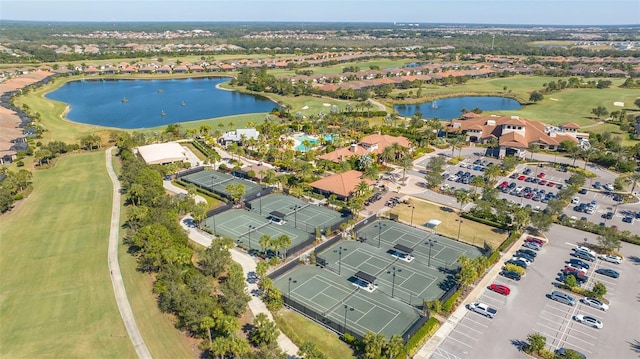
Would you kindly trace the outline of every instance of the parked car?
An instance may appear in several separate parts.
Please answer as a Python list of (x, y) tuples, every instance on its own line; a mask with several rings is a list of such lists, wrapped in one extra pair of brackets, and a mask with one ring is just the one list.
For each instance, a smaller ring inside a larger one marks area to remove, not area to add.
[(574, 358), (578, 357), (582, 359), (586, 359), (588, 357), (582, 353), (576, 350), (562, 347), (564, 348), (559, 348), (554, 351), (555, 357), (559, 359), (570, 358)]
[(512, 264), (518, 266), (522, 268), (527, 269), (528, 265), (525, 261), (514, 259), (513, 258), (505, 262), (505, 264)]
[(500, 272), (501, 275), (505, 277), (513, 280), (518, 281), (521, 279), (521, 275), (519, 273), (512, 271), (508, 271), (504, 270)]
[(616, 271), (612, 269), (606, 268), (600, 268), (595, 271), (595, 272), (612, 278), (619, 278), (620, 274)]
[(533, 237), (528, 237), (524, 240), (527, 242), (531, 242), (539, 244), (541, 247), (544, 243), (541, 239)]
[(536, 176), (540, 179), (544, 178), (544, 177), (547, 175), (543, 172), (540, 173)]
[(633, 223), (634, 218), (630, 216), (626, 216), (621, 220), (626, 223), (631, 223), (629, 224)]
[(621, 264), (622, 260), (622, 257), (615, 255), (611, 255), (603, 254), (599, 256), (600, 259), (611, 263), (617, 264)]
[(557, 291), (553, 291), (550, 296), (551, 299), (562, 303), (571, 306), (575, 306), (576, 303), (575, 298), (568, 294), (563, 292)]
[(527, 266), (529, 266), (533, 263), (530, 260), (524, 257), (519, 257), (514, 255), (512, 258), (513, 261), (521, 261), (525, 263), (526, 263)]
[(576, 253), (577, 252), (581, 251), (586, 252), (590, 254), (595, 257), (596, 255), (595, 251), (594, 251), (588, 247), (584, 246), (578, 246), (573, 249)]
[(537, 243), (533, 242), (525, 242), (523, 245), (524, 247), (538, 251), (542, 250), (541, 249), (541, 246)]
[(580, 203), (580, 199), (578, 197), (574, 197), (571, 202), (571, 204), (576, 205), (578, 205)]
[(584, 260), (592, 262), (595, 261), (596, 257), (587, 252), (581, 251), (576, 251), (574, 254), (576, 257)]
[(598, 189), (602, 189), (602, 184), (598, 181), (594, 183), (593, 186), (594, 188)]
[(581, 188), (578, 193), (581, 194), (587, 194), (588, 190), (585, 188)]
[(494, 284), (496, 283), (489, 285), (489, 289), (497, 293), (507, 296), (510, 294), (510, 288), (507, 286), (499, 284)]
[(597, 299), (589, 297), (586, 297), (580, 300), (584, 304), (603, 311), (607, 311), (610, 307), (606, 304)]
[(533, 262), (535, 261), (535, 257), (529, 255), (528, 253), (517, 251), (514, 255), (514, 257), (518, 257), (523, 258), (532, 263)]
[(568, 259), (567, 263), (575, 267), (580, 267), (587, 270), (590, 268), (590, 265), (587, 263), (579, 259), (573, 259), (573, 258), (569, 260)]
[(521, 248), (515, 253), (523, 253), (530, 256), (534, 258), (537, 257), (537, 253), (535, 251), (525, 248)]
[(614, 189), (614, 186), (610, 183), (608, 183), (603, 186), (606, 190), (611, 191), (615, 190)]
[(468, 308), (473, 311), (489, 318), (494, 318), (497, 313), (497, 310), (488, 306), (487, 304), (479, 302), (473, 302), (468, 305)]
[(602, 321), (594, 317), (587, 315), (579, 314), (581, 315), (576, 315), (574, 318), (575, 320), (586, 325), (588, 325), (594, 328), (601, 329), (603, 328), (603, 324)]

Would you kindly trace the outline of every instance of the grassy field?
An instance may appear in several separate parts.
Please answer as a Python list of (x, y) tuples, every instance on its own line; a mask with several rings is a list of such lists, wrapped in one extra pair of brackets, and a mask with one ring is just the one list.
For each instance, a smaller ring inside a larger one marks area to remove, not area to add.
[[(120, 266), (129, 301), (134, 313), (136, 322), (148, 348), (154, 358), (195, 358), (201, 353), (197, 348), (197, 340), (191, 340), (176, 329), (171, 316), (159, 310), (156, 297), (152, 292), (153, 280), (148, 274), (137, 271), (137, 263), (135, 258), (127, 252), (127, 247), (121, 244), (118, 253)], [(119, 161), (114, 161), (114, 167), (116, 174), (120, 173)], [(124, 226), (125, 219), (122, 215), (121, 222)], [(124, 235), (124, 230), (120, 234), (121, 240)]]
[[(462, 225), (457, 221), (461, 218), (457, 215), (457, 211), (443, 205), (439, 205), (416, 198), (412, 196), (411, 203), (415, 208), (413, 216), (413, 223), (417, 225), (426, 223), (432, 219), (436, 219), (442, 222), (436, 229), (438, 233), (451, 238), (457, 238), (460, 227), (460, 241), (481, 247), (485, 241), (493, 247), (491, 248), (497, 248), (507, 237), (507, 232), (476, 222), (462, 218)], [(402, 222), (410, 223), (412, 209), (408, 206), (404, 205), (400, 205), (391, 209), (390, 213), (397, 214)]]
[(274, 320), (283, 331), (299, 346), (306, 342), (311, 342), (315, 343), (317, 347), (331, 359), (355, 359), (353, 350), (347, 344), (340, 340), (336, 334), (329, 331), (324, 327), (295, 312), (289, 310), (283, 309), (274, 316)]
[(111, 185), (104, 166), (104, 152), (74, 154), (57, 160), (54, 168), (34, 172), (34, 193), (11, 212), (0, 217), (0, 250), (2, 254), (0, 269), (2, 276), (0, 283), (0, 316), (2, 320), (0, 327), (0, 357), (7, 358), (39, 357), (46, 358), (135, 358), (136, 354), (126, 332), (115, 301), (107, 264), (107, 249), (111, 200)]

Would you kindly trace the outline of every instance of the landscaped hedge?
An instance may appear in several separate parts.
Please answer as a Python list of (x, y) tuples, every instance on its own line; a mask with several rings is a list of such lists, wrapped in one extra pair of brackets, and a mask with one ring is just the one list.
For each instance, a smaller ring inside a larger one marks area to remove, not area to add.
[(200, 151), (209, 159), (210, 159), (218, 157), (217, 151), (211, 148), (200, 141), (196, 140), (195, 140), (191, 143)]
[[(419, 329), (416, 332), (407, 342), (405, 345), (405, 349), (410, 356), (414, 355), (417, 350), (439, 329), (440, 323), (437, 319), (432, 317)], [(400, 355), (395, 359), (404, 358), (405, 353)]]
[(462, 289), (459, 289), (447, 300), (442, 304), (442, 311), (446, 313), (451, 313), (457, 301), (457, 300), (462, 293)]
[(508, 228), (507, 224), (503, 224), (486, 219), (474, 216), (466, 212), (461, 214), (462, 217), (476, 222), (491, 226), (496, 228), (503, 229), (503, 230)]
[(511, 233), (511, 235), (497, 248), (497, 252), (501, 252), (512, 245), (520, 236), (522, 234), (518, 231), (515, 231)]
[(569, 217), (563, 217), (565, 218), (556, 220), (556, 223), (585, 231), (603, 236), (609, 232), (616, 238), (624, 242), (631, 243), (631, 244), (640, 245), (640, 236), (636, 235), (632, 235), (629, 231), (617, 230), (613, 230), (611, 227), (601, 226), (599, 224), (583, 221), (578, 221), (572, 222)]
[(495, 251), (491, 253), (491, 254), (487, 259), (488, 265), (490, 266), (496, 264), (500, 257), (500, 253), (499, 251)]

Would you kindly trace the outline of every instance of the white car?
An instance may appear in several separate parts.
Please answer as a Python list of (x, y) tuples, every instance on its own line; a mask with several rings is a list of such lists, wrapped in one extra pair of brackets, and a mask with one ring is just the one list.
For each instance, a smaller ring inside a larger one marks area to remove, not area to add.
[(574, 197), (571, 202), (571, 204), (576, 205), (578, 205), (580, 201), (581, 200), (577, 197)]
[(533, 263), (529, 260), (523, 257), (519, 257), (514, 255), (515, 256), (511, 259), (514, 260), (519, 260), (525, 262), (527, 265), (528, 266), (532, 264)]
[(587, 247), (583, 246), (576, 246), (578, 247), (574, 248), (574, 251), (578, 252), (579, 251), (586, 252), (595, 257), (596, 257), (596, 253), (591, 249)]
[(603, 328), (603, 325), (602, 321), (594, 317), (588, 315), (584, 315), (580, 314), (581, 315), (576, 315), (574, 318), (575, 320), (586, 325), (588, 325), (594, 328), (601, 329)]
[(600, 258), (602, 260), (612, 263), (617, 264), (621, 264), (622, 260), (623, 259), (619, 256), (615, 255), (610, 255), (604, 254), (597, 257)]
[(609, 308), (609, 306), (601, 301), (594, 298), (588, 297), (581, 299), (581, 301), (584, 304), (603, 311), (607, 311)]
[(606, 190), (611, 191), (615, 190), (614, 189), (614, 186), (610, 183), (608, 183), (603, 186)]
[(468, 308), (473, 311), (489, 318), (494, 318), (497, 313), (496, 309), (490, 307), (486, 304), (478, 302), (473, 302), (468, 305)]

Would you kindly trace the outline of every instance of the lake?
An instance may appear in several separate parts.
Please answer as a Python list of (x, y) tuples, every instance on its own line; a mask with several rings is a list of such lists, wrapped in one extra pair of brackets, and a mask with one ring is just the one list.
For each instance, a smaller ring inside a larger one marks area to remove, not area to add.
[(159, 80), (85, 80), (69, 82), (58, 89), (45, 96), (50, 99), (63, 102), (70, 106), (70, 111), (65, 115), (69, 120), (80, 123), (128, 129), (156, 127), (176, 123), (241, 114), (270, 112), (277, 105), (268, 98), (219, 89), (216, 85), (230, 80), (227, 78), (191, 78), (187, 79)]
[(462, 117), (461, 109), (465, 108), (468, 112), (477, 107), (484, 111), (507, 110), (517, 110), (522, 107), (518, 101), (509, 98), (499, 97), (480, 97), (466, 96), (464, 97), (458, 97), (435, 100), (435, 101), (418, 104), (409, 104), (395, 105), (394, 108), (401, 116), (411, 117), (417, 112), (422, 112), (422, 118), (437, 118), (443, 120), (450, 120)]

